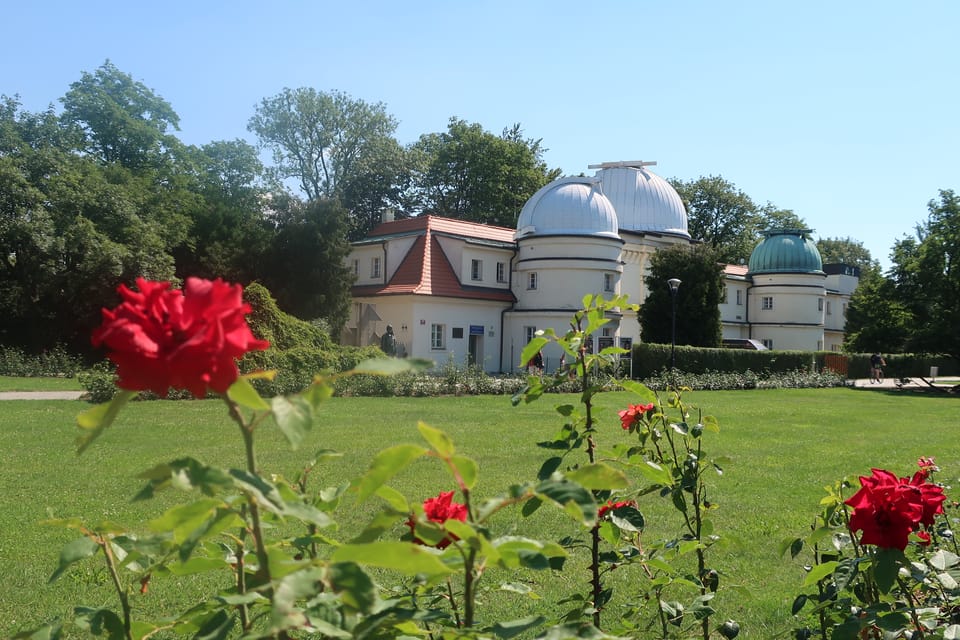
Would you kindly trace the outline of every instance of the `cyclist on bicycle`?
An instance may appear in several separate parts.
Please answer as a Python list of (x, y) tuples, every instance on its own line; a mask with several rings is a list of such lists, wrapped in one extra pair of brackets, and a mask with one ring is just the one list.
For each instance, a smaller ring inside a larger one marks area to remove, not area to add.
[(876, 383), (882, 383), (883, 379), (883, 371), (882, 367), (887, 364), (881, 354), (877, 352), (870, 357), (871, 373), (871, 384)]

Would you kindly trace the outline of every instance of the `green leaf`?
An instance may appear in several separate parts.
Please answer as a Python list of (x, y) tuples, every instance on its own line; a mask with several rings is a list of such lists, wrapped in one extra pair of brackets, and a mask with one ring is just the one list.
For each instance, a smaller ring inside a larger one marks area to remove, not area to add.
[(454, 571), (448, 567), (427, 547), (410, 543), (389, 541), (382, 541), (365, 544), (349, 544), (341, 546), (334, 551), (331, 559), (335, 562), (349, 562), (395, 570), (411, 576), (422, 573), (431, 576), (445, 575)]
[(123, 624), (118, 615), (109, 609), (94, 609), (86, 607), (75, 607), (74, 612), (74, 621), (77, 626), (95, 636), (105, 636), (107, 640), (125, 640), (126, 636)]
[(94, 407), (82, 413), (77, 416), (77, 424), (81, 431), (76, 439), (77, 453), (82, 454), (102, 433), (106, 429), (112, 424), (125, 404), (137, 394), (137, 392), (126, 390), (121, 390), (108, 402)]
[(418, 430), (421, 435), (442, 459), (449, 459), (455, 452), (455, 448), (453, 443), (449, 436), (444, 432), (438, 429), (432, 427), (421, 421), (418, 424)]
[(363, 502), (382, 485), (413, 461), (428, 452), (425, 448), (410, 444), (402, 444), (383, 450), (377, 454), (366, 474), (357, 480), (354, 485), (358, 492), (358, 501)]
[(204, 498), (188, 504), (175, 506), (159, 517), (151, 521), (148, 525), (153, 532), (170, 532), (178, 543), (182, 542), (198, 527), (210, 518), (223, 503), (219, 500), (211, 498)]
[(364, 613), (372, 612), (378, 600), (376, 586), (371, 578), (358, 564), (351, 562), (332, 563), (327, 569), (327, 580), (334, 590), (340, 597), (343, 603), (357, 611)]
[(544, 346), (548, 343), (547, 339), (541, 336), (535, 336), (524, 348), (521, 353), (519, 366), (525, 368), (527, 364), (537, 353), (541, 351)]
[(318, 410), (321, 404), (332, 397), (334, 389), (331, 385), (321, 381), (316, 381), (301, 392), (300, 396), (307, 402), (314, 412)]
[(796, 537), (798, 538), (789, 538), (782, 541), (779, 546), (779, 556), (782, 557), (789, 551), (792, 558), (795, 558), (803, 550), (804, 542), (802, 538)]
[(238, 469), (230, 469), (229, 473), (233, 479), (235, 486), (242, 491), (253, 497), (259, 504), (277, 515), (283, 515), (285, 505), (281, 495), (275, 486), (260, 476)]
[(74, 540), (67, 544), (61, 549), (58, 567), (50, 577), (47, 582), (52, 582), (59, 578), (69, 566), (79, 561), (92, 556), (99, 550), (100, 546), (97, 542), (87, 537), (82, 537)]
[(265, 411), (270, 409), (269, 405), (259, 394), (250, 382), (247, 376), (241, 376), (227, 389), (227, 395), (229, 399), (246, 408), (257, 411)]
[(935, 552), (929, 559), (931, 566), (940, 571), (944, 571), (957, 565), (960, 559), (957, 555), (945, 550), (941, 549)]
[(658, 404), (658, 399), (654, 391), (642, 383), (632, 380), (622, 380), (620, 383), (624, 390), (628, 391), (638, 396), (639, 404), (648, 404), (653, 403), (656, 407)]
[(609, 513), (612, 523), (622, 530), (634, 532), (643, 532), (645, 525), (645, 521), (644, 517), (640, 511), (634, 507), (630, 506), (626, 506), (611, 510)]
[(375, 495), (388, 503), (396, 512), (407, 513), (411, 511), (409, 504), (404, 495), (395, 489), (386, 485), (382, 485), (375, 491)]
[(266, 631), (270, 635), (279, 635), (283, 630), (302, 627), (307, 622), (306, 615), (298, 606), (298, 602), (309, 598), (318, 593), (323, 575), (322, 569), (315, 567), (289, 573), (281, 579), (274, 589), (273, 593), (270, 624)]
[(546, 619), (542, 616), (532, 616), (526, 618), (505, 622), (497, 622), (489, 629), (498, 637), (504, 640), (508, 640), (528, 630), (542, 625)]
[(596, 463), (583, 466), (566, 474), (567, 478), (590, 490), (612, 490), (625, 488), (629, 486), (629, 480), (623, 472), (603, 463)]
[(549, 479), (538, 484), (534, 490), (537, 495), (546, 498), (562, 507), (570, 516), (588, 526), (593, 526), (597, 516), (597, 505), (591, 492), (580, 485), (566, 479), (557, 480)]
[(960, 625), (955, 624), (951, 624), (944, 629), (944, 640), (960, 640)]
[(416, 372), (428, 369), (433, 366), (433, 362), (428, 360), (411, 358), (410, 359), (390, 358), (378, 358), (366, 360), (360, 363), (350, 371), (345, 373), (349, 375), (358, 374), (389, 376), (407, 372)]
[(797, 615), (802, 609), (806, 603), (808, 598), (805, 594), (799, 594), (795, 599), (792, 605), (791, 610), (791, 615)]
[(462, 456), (453, 456), (450, 461), (453, 466), (459, 475), (464, 487), (469, 490), (474, 488), (478, 478), (479, 470), (479, 466), (473, 459)]
[(838, 590), (845, 590), (854, 580), (858, 573), (858, 562), (854, 559), (848, 558), (839, 562), (838, 566), (835, 570), (833, 579)]
[(711, 415), (706, 416), (702, 416), (700, 423), (703, 425), (705, 431), (709, 431), (715, 433), (720, 433), (720, 426), (718, 421), (716, 417)]
[(313, 411), (309, 403), (302, 398), (296, 396), (289, 398), (282, 396), (277, 396), (271, 399), (271, 410), (273, 418), (293, 449), (298, 448), (306, 433), (313, 427)]
[(831, 561), (818, 565), (814, 566), (804, 579), (803, 588), (804, 588), (816, 585), (819, 581), (833, 573), (839, 563), (835, 561)]
[(876, 583), (881, 593), (889, 593), (895, 583), (900, 565), (908, 566), (908, 563), (901, 550), (896, 549), (878, 548), (874, 557), (874, 575)]
[(157, 490), (163, 489), (169, 486), (186, 491), (197, 489), (207, 495), (213, 495), (234, 485), (230, 475), (221, 469), (210, 467), (193, 458), (187, 457), (153, 467), (137, 476), (149, 480), (148, 484), (134, 497), (134, 501), (152, 498)]
[(645, 460), (636, 466), (641, 474), (651, 483), (658, 486), (671, 486), (673, 483), (673, 479), (670, 473), (659, 465), (651, 461)]

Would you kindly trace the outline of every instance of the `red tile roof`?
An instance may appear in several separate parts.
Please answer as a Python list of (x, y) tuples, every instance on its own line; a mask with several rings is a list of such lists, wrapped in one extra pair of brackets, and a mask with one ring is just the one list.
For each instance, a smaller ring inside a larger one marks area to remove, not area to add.
[(383, 236), (408, 233), (416, 231), (432, 231), (471, 238), (513, 243), (515, 230), (511, 228), (501, 227), (466, 221), (434, 216), (419, 216), (411, 218), (382, 223), (376, 227), (367, 235), (367, 239)]
[(748, 272), (748, 266), (744, 265), (739, 265), (728, 264), (724, 265), (724, 275), (742, 276), (746, 276)]
[[(419, 227), (412, 224), (413, 219), (381, 224), (372, 231), (371, 235), (387, 235), (423, 229), (424, 233), (418, 237), (402, 260), (390, 281), (384, 285), (353, 286), (351, 294), (355, 297), (408, 294), (514, 302), (512, 291), (485, 287), (463, 287), (454, 269), (432, 231), (442, 231), (464, 235), (448, 230), (453, 229), (464, 230), (464, 225), (471, 227), (486, 227), (478, 224), (440, 218), (430, 217)], [(502, 238), (486, 235), (482, 239), (497, 240)], [(487, 228), (497, 232), (505, 229), (496, 227)], [(472, 232), (469, 237), (482, 237)]]

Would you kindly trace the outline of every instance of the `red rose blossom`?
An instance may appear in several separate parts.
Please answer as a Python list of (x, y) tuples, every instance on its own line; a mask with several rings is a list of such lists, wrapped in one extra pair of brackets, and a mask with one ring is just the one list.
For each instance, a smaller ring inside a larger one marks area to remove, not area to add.
[(222, 281), (188, 278), (183, 290), (171, 290), (169, 282), (158, 282), (137, 278), (138, 292), (121, 285), (117, 290), (125, 301), (112, 310), (102, 309), (103, 323), (92, 333), (93, 346), (105, 345), (109, 349), (108, 358), (117, 365), (118, 387), (132, 391), (150, 390), (165, 398), (170, 388), (187, 390), (198, 398), (204, 396), (208, 388), (223, 394), (240, 374), (235, 360), (248, 352), (269, 348), (269, 342), (256, 339), (246, 322), (245, 316), (252, 309), (242, 301), (242, 287)]
[(655, 405), (652, 403), (648, 404), (636, 404), (632, 405), (628, 404), (628, 409), (617, 412), (621, 421), (621, 425), (624, 430), (628, 430), (645, 416), (646, 413), (652, 411)]
[[(452, 519), (464, 522), (467, 517), (467, 509), (465, 505), (452, 502), (454, 491), (441, 492), (438, 496), (425, 500), (423, 504), (424, 513), (428, 520), (442, 525), (446, 521)], [(444, 549), (453, 541), (459, 538), (455, 536), (450, 535), (434, 545), (439, 549)], [(411, 516), (407, 522), (412, 534), (415, 534), (416, 519)], [(426, 544), (414, 535), (413, 542), (421, 545)]]
[(862, 531), (860, 542), (884, 548), (894, 548), (902, 550), (906, 547), (910, 533), (917, 530), (921, 524), (928, 526), (932, 525), (934, 516), (943, 512), (942, 503), (946, 498), (939, 486), (924, 482), (926, 476), (920, 471), (909, 481), (882, 469), (872, 469), (872, 476), (861, 476), (861, 489), (844, 503), (854, 508), (849, 524), (851, 532)]

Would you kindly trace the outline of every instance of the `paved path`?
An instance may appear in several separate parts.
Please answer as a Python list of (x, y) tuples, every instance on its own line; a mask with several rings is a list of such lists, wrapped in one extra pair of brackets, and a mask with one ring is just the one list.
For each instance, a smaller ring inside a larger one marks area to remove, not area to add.
[(10, 391), (8, 392), (0, 392), (0, 400), (26, 400), (30, 399), (37, 400), (77, 400), (86, 392), (80, 391), (42, 391), (26, 392)]

